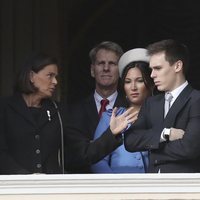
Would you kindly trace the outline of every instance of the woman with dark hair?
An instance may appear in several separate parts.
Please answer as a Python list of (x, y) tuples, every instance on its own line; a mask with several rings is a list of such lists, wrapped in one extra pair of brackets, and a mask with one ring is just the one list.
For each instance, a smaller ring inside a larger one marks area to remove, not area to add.
[[(133, 112), (139, 112), (141, 106), (144, 101), (148, 96), (152, 95), (154, 89), (154, 85), (153, 81), (150, 76), (151, 72), (149, 65), (149, 58), (147, 55), (147, 50), (142, 48), (137, 48), (128, 51), (122, 55), (119, 61), (119, 72), (122, 79), (122, 88), (127, 100), (127, 107), (133, 107)], [(148, 165), (148, 152), (137, 152), (131, 153), (125, 150), (123, 143), (121, 146), (120, 146), (110, 154), (100, 161), (91, 167), (93, 173), (145, 173), (147, 169)], [(110, 119), (112, 115), (113, 110), (109, 110), (104, 112), (96, 130), (94, 138), (95, 139), (101, 136), (104, 131), (109, 127)], [(121, 115), (127, 110), (123, 107), (119, 107), (116, 112), (116, 115)], [(131, 125), (129, 124), (126, 129)]]
[(57, 104), (51, 98), (55, 91), (57, 85), (58, 67), (57, 59), (44, 54), (39, 53), (29, 58), (18, 74), (15, 87), (15, 91), (13, 96), (4, 98), (1, 103), (0, 118), (0, 174), (20, 174), (43, 173), (61, 173), (61, 169), (62, 167), (60, 163), (59, 153), (61, 148), (61, 135), (60, 116), (57, 110)]

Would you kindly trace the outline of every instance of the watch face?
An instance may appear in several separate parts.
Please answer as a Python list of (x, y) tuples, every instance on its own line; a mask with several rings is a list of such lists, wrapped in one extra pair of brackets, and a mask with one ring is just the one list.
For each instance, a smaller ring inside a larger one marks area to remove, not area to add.
[(165, 130), (164, 137), (166, 140), (167, 141), (169, 141), (170, 129), (166, 129), (168, 130), (166, 132)]

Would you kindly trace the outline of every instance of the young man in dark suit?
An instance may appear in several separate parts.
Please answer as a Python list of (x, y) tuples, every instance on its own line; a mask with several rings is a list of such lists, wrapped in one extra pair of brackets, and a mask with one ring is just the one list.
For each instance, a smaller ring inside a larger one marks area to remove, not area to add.
[(109, 101), (106, 106), (106, 109), (110, 109), (116, 106), (120, 106), (124, 105), (124, 101), (117, 91), (118, 85), (119, 76), (118, 61), (123, 52), (122, 48), (117, 44), (113, 42), (109, 41), (104, 41), (96, 46), (91, 50), (89, 54), (91, 62), (91, 75), (95, 80), (95, 91), (85, 99), (82, 100), (68, 111), (70, 114), (66, 128), (67, 135), (65, 144), (66, 148), (66, 153), (68, 162), (66, 164), (68, 167), (67, 171), (74, 173), (86, 173), (90, 172), (89, 168), (92, 163), (96, 162), (112, 151), (121, 144), (121, 141), (115, 140), (114, 135), (110, 134), (105, 134), (97, 140), (93, 141), (94, 133), (100, 118), (99, 114), (101, 107), (101, 100), (106, 99)]
[[(151, 77), (153, 78), (158, 90), (164, 92), (162, 94), (148, 98), (142, 107), (137, 120), (125, 134), (125, 146), (127, 150), (132, 152), (136, 151), (149, 150), (149, 172), (156, 173), (182, 173), (199, 172), (200, 166), (200, 92), (192, 88), (185, 77), (189, 63), (188, 51), (185, 45), (173, 40), (165, 40), (149, 45), (148, 50), (150, 57), (150, 66), (152, 70)], [(115, 120), (115, 116), (113, 116), (113, 126), (110, 127), (113, 134), (119, 134), (119, 128), (116, 132), (116, 127), (120, 127), (119, 122), (116, 126)], [(171, 96), (170, 102), (165, 98), (169, 92)], [(167, 114), (167, 105), (170, 103), (170, 108)]]

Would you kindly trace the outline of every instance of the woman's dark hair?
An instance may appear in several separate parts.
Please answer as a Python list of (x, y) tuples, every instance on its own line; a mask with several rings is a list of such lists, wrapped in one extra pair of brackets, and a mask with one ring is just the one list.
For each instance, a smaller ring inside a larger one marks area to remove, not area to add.
[(154, 92), (154, 88), (155, 86), (152, 78), (150, 77), (151, 73), (151, 68), (150, 68), (148, 63), (141, 61), (135, 61), (137, 62), (132, 62), (127, 65), (124, 69), (122, 74), (121, 87), (122, 90), (125, 96), (124, 86), (125, 82), (125, 79), (129, 70), (136, 67), (141, 71), (142, 77), (144, 81), (144, 83), (146, 87), (149, 92), (149, 93), (151, 96)]
[(37, 53), (33, 55), (26, 60), (23, 66), (19, 72), (17, 76), (15, 87), (15, 91), (26, 94), (30, 94), (36, 92), (37, 90), (37, 89), (32, 83), (30, 80), (30, 72), (32, 71), (36, 73), (45, 68), (47, 65), (54, 64), (58, 66), (58, 60), (54, 57), (52, 57), (46, 54), (42, 53)]

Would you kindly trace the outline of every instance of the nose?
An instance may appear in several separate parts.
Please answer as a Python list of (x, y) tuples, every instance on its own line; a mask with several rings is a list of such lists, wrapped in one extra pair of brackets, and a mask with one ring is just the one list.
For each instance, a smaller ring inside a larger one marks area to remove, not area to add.
[(58, 82), (56, 77), (54, 77), (52, 81), (53, 84), (57, 85)]
[(155, 74), (153, 69), (150, 76), (152, 77), (150, 78), (155, 78)]
[(131, 84), (131, 90), (136, 90), (137, 89), (136, 84), (137, 83), (133, 82)]
[(109, 64), (107, 63), (105, 63), (103, 68), (105, 71), (109, 70)]

